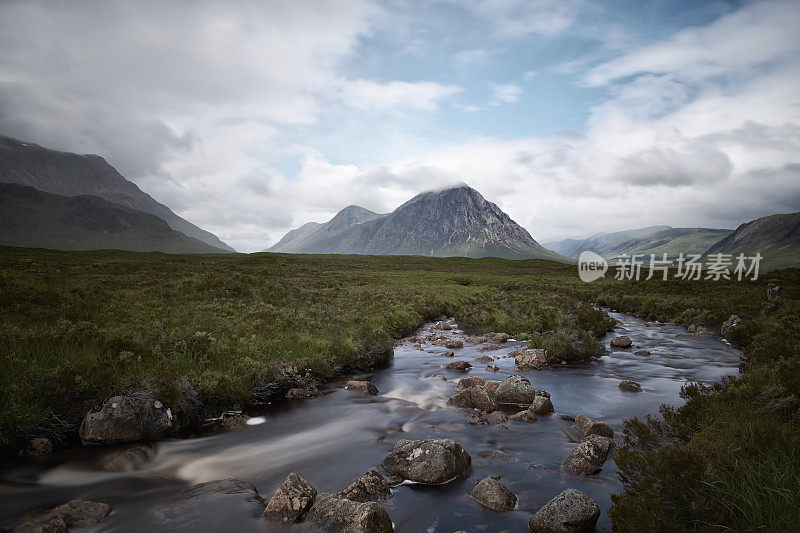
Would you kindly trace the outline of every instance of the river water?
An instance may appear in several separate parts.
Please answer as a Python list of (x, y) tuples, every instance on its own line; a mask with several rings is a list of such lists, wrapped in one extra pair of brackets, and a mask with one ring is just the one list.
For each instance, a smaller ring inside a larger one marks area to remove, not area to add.
[[(259, 518), (263, 507), (231, 495), (206, 500), (200, 505), (166, 514), (161, 504), (192, 484), (222, 478), (237, 478), (254, 484), (262, 496), (268, 499), (290, 471), (302, 476), (322, 492), (337, 492), (381, 461), (397, 440), (445, 437), (458, 441), (472, 457), (471, 477), (478, 479), (494, 474), (519, 497), (517, 510), (500, 514), (484, 509), (467, 495), (475, 483), (468, 476), (437, 488), (406, 484), (394, 487), (392, 500), (383, 502), (398, 532), (527, 531), (527, 519), (552, 497), (570, 487), (588, 493), (603, 510), (597, 530), (609, 529), (610, 494), (621, 490), (612, 458), (598, 475), (583, 477), (560, 471), (561, 462), (577, 444), (569, 423), (556, 415), (542, 416), (534, 424), (510, 420), (504, 425), (471, 426), (465, 422), (465, 410), (446, 406), (459, 378), (469, 375), (497, 381), (517, 372), (508, 353), (525, 345), (511, 340), (499, 350), (478, 352), (479, 345), (464, 345), (451, 359), (437, 355), (447, 350), (428, 343), (419, 348), (408, 342), (397, 347), (391, 367), (359, 377), (370, 380), (381, 393), (369, 398), (341, 388), (342, 382), (328, 385), (323, 396), (283, 406), (242, 430), (193, 439), (158, 442), (154, 456), (131, 472), (107, 472), (100, 465), (121, 448), (67, 450), (39, 458), (20, 459), (0, 470), (0, 526), (13, 526), (21, 516), (77, 498), (109, 502), (114, 512), (100, 523), (80, 531), (289, 531)], [(575, 416), (582, 414), (605, 422), (621, 432), (624, 419), (656, 412), (662, 403), (680, 404), (680, 386), (691, 381), (711, 382), (737, 372), (740, 353), (716, 338), (677, 336), (686, 332), (683, 327), (667, 325), (652, 326), (632, 316), (610, 313), (623, 324), (604, 340), (626, 334), (635, 342), (631, 349), (615, 349), (594, 363), (523, 372), (536, 388), (549, 391), (556, 412)], [(454, 360), (467, 360), (474, 365), (468, 372), (448, 371), (443, 366)], [(616, 385), (625, 378), (640, 382), (643, 392), (624, 392)], [(497, 373), (474, 359), (487, 354), (496, 357)], [(315, 531), (310, 525), (300, 524), (288, 528), (294, 531)], [(634, 355), (637, 346), (651, 350), (651, 355)], [(436, 332), (462, 338), (461, 331)], [(417, 334), (421, 337), (432, 331), (430, 324)]]

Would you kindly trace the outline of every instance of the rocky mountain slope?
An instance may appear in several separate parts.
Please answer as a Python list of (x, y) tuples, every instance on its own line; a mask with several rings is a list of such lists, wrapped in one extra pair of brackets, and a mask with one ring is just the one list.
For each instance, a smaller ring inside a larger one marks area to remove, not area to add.
[(800, 267), (800, 212), (788, 214), (777, 214), (760, 218), (741, 225), (732, 233), (709, 248), (706, 255), (719, 253), (734, 254), (743, 253), (750, 257), (758, 252), (763, 258), (761, 264), (762, 270), (769, 270), (790, 267)]
[(110, 202), (155, 215), (165, 221), (171, 228), (214, 247), (230, 251), (235, 251), (214, 235), (181, 218), (164, 205), (155, 200), (121, 175), (99, 155), (83, 155), (53, 150), (0, 135), (0, 182), (14, 183), (33, 187), (41, 191), (67, 196), (91, 195), (102, 198)]
[[(298, 253), (326, 253), (345, 254), (498, 257), (514, 259), (541, 258), (565, 261), (569, 259), (545, 249), (525, 230), (494, 204), (485, 200), (476, 190), (465, 185), (444, 190), (419, 194), (387, 215), (378, 215), (362, 208), (348, 207), (327, 223), (316, 227), (303, 226), (285, 237), (268, 251), (288, 251), (288, 244), (295, 243), (291, 251)], [(356, 221), (360, 217), (370, 218), (363, 221)]]
[(597, 233), (586, 238), (582, 239), (566, 239), (559, 241), (544, 243), (544, 246), (548, 249), (573, 258), (577, 258), (581, 252), (589, 250), (601, 255), (605, 255), (612, 250), (618, 247), (624, 243), (633, 239), (641, 239), (652, 235), (658, 232), (671, 229), (671, 226), (653, 226), (642, 228), (609, 233)]
[(43, 192), (28, 186), (0, 182), (0, 245), (70, 250), (115, 249), (146, 252), (157, 251), (169, 253), (227, 253), (227, 251), (190, 237), (169, 227), (165, 221), (152, 214), (134, 210), (95, 196), (67, 196)]

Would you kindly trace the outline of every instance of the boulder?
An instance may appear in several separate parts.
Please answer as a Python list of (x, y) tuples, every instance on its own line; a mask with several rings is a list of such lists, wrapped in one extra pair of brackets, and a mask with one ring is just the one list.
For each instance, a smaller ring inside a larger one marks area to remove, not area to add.
[(595, 434), (611, 438), (614, 436), (614, 432), (611, 427), (604, 423), (593, 420), (583, 415), (578, 415), (575, 420), (572, 427), (584, 437)]
[(199, 429), (203, 420), (204, 410), (204, 405), (199, 393), (191, 384), (187, 377), (182, 377), (177, 384), (177, 398), (173, 405), (174, 407), (173, 412), (175, 420), (176, 429), (182, 436), (188, 436)]
[(479, 352), (490, 351), (499, 350), (503, 347), (497, 344), (488, 344), (477, 348), (478, 353)]
[(455, 407), (463, 407), (469, 409), (477, 409), (488, 412), (497, 411), (497, 401), (491, 391), (485, 387), (467, 387), (451, 398), (447, 401), (447, 405), (451, 405)]
[(301, 477), (291, 472), (269, 501), (264, 512), (264, 517), (270, 520), (287, 523), (297, 522), (312, 505), (317, 497), (317, 491), (313, 486)]
[(528, 379), (520, 375), (512, 375), (502, 381), (495, 392), (498, 402), (502, 403), (528, 405), (533, 402), (535, 395), (535, 390)]
[(350, 380), (345, 384), (344, 389), (355, 390), (368, 395), (378, 395), (379, 391), (371, 382), (363, 380)]
[(291, 388), (286, 392), (285, 399), (304, 399), (317, 397), (321, 395), (320, 391), (313, 385), (308, 385), (303, 387)]
[(536, 396), (542, 396), (546, 398), (550, 398), (551, 397), (548, 391), (541, 389), (543, 390), (540, 390), (536, 391)]
[(284, 380), (279, 381), (272, 381), (253, 387), (250, 392), (246, 405), (247, 409), (261, 409), (272, 404), (283, 400), (289, 388), (288, 383)]
[[(68, 533), (69, 530), (64, 520), (58, 517), (50, 517), (49, 519), (43, 520), (29, 520), (14, 528), (13, 533)], [(11, 531), (3, 529), (3, 531)]]
[(454, 352), (452, 350), (450, 351), (446, 351), (439, 354), (440, 356), (447, 357), (452, 357), (454, 356)]
[(574, 489), (567, 489), (552, 499), (530, 518), (528, 525), (530, 530), (535, 533), (592, 533), (600, 516), (600, 508), (589, 496), (582, 492)]
[(481, 387), (485, 385), (485, 380), (476, 376), (467, 376), (460, 379), (457, 384), (457, 390), (462, 390), (471, 387)]
[(448, 364), (444, 367), (450, 370), (454, 370), (465, 371), (472, 367), (470, 363), (466, 361), (454, 361)]
[(782, 292), (782, 287), (769, 283), (767, 291), (767, 298), (769, 302), (773, 302), (777, 300), (780, 296)]
[(250, 417), (237, 411), (225, 411), (220, 418), (220, 429), (227, 431), (233, 431), (242, 430), (247, 427), (247, 422)]
[(391, 453), (384, 458), (382, 466), (388, 473), (419, 483), (436, 485), (445, 483), (469, 471), (471, 464), (471, 456), (456, 442), (449, 439), (427, 439), (418, 441), (406, 440), (401, 440), (396, 443)]
[(723, 324), (721, 328), (721, 334), (724, 336), (728, 334), (730, 330), (740, 324), (741, 318), (737, 315), (731, 315)]
[(483, 413), (477, 409), (473, 409), (467, 414), (466, 419), (466, 423), (473, 425), (488, 425), (489, 421)]
[(466, 338), (465, 336), (465, 341), (470, 344), (479, 344), (487, 341), (487, 338), (484, 336), (467, 336)]
[(547, 365), (547, 353), (545, 349), (525, 349), (520, 351), (515, 357), (515, 364), (522, 369), (541, 369)]
[(79, 435), (83, 444), (89, 446), (138, 441), (154, 441), (163, 439), (170, 436), (174, 432), (175, 426), (175, 420), (170, 410), (159, 401), (151, 397), (131, 395), (133, 396), (115, 396), (106, 401), (100, 411), (87, 414), (84, 418), (79, 430)]
[(499, 411), (494, 411), (487, 413), (486, 417), (489, 423), (494, 424), (503, 424), (508, 421), (508, 417), (502, 412), (498, 410)]
[(111, 506), (105, 503), (86, 500), (71, 500), (66, 503), (39, 513), (30, 518), (30, 520), (21, 526), (21, 531), (65, 531), (61, 527), (62, 521), (65, 528), (76, 528), (94, 525), (110, 514)]
[(307, 515), (306, 520), (325, 531), (347, 533), (393, 533), (393, 526), (391, 520), (385, 509), (375, 502), (363, 503), (353, 501), (331, 494), (322, 493), (317, 497)]
[(491, 333), (486, 335), (487, 339), (493, 340), (494, 342), (503, 343), (507, 342), (511, 337), (509, 334), (500, 332), (495, 333)]
[(552, 403), (549, 397), (544, 396), (537, 394), (532, 403), (527, 410), (537, 414), (550, 414), (554, 412), (554, 408)]
[(470, 492), (470, 496), (486, 507), (495, 511), (508, 511), (514, 509), (517, 503), (517, 497), (510, 490), (497, 480), (491, 477), (487, 477), (479, 482)]
[(630, 347), (632, 344), (632, 340), (627, 336), (619, 336), (611, 339), (610, 344), (611, 347), (626, 348)]
[(538, 419), (538, 415), (528, 409), (525, 409), (511, 416), (511, 418), (518, 421), (527, 422), (534, 422)]
[(635, 350), (635, 355), (646, 356), (644, 355), (649, 355), (651, 354), (650, 350), (645, 349), (641, 349), (636, 351)]
[(626, 379), (619, 383), (618, 387), (622, 390), (633, 392), (639, 392), (643, 390), (640, 384), (634, 381)]
[(462, 348), (463, 346), (463, 341), (456, 339), (448, 339), (444, 341), (443, 346), (446, 348), (451, 349), (455, 349)]
[(597, 435), (590, 435), (579, 444), (572, 451), (563, 462), (562, 468), (564, 471), (585, 476), (595, 474), (601, 471), (602, 467), (613, 447), (616, 446), (613, 439)]
[(476, 362), (486, 363), (495, 361), (493, 360), (495, 359), (491, 356), (483, 355), (485, 356), (480, 356), (475, 359)]
[(488, 371), (492, 372), (496, 372), (500, 370), (500, 368), (496, 365), (488, 365), (484, 368)]
[(365, 503), (367, 502), (389, 500), (392, 496), (390, 486), (386, 480), (377, 470), (373, 468), (342, 491), (341, 496), (346, 499), (357, 502)]

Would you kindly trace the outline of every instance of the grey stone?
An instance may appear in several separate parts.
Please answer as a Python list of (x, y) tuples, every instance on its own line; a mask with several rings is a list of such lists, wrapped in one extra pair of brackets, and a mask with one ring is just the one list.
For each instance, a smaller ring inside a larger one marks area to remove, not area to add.
[(470, 492), (470, 496), (486, 507), (496, 511), (506, 511), (514, 509), (517, 503), (517, 498), (514, 493), (497, 480), (491, 477), (487, 477), (479, 482)]
[(529, 529), (535, 533), (591, 533), (594, 529), (600, 515), (600, 510), (598, 506), (589, 496), (582, 492), (574, 489), (567, 489), (552, 499), (529, 519)]
[(297, 522), (312, 505), (317, 497), (317, 491), (310, 483), (294, 473), (290, 473), (269, 501), (264, 511), (264, 517), (270, 520), (287, 523)]
[(87, 414), (84, 418), (79, 431), (80, 438), (84, 445), (101, 445), (126, 442), (141, 441), (154, 441), (163, 439), (170, 436), (175, 428), (175, 421), (171, 411), (158, 400), (144, 396), (115, 396), (106, 401), (100, 411)]
[(455, 441), (448, 439), (426, 439), (417, 441), (407, 440), (401, 440), (396, 443), (391, 453), (384, 458), (381, 466), (389, 473), (409, 480), (425, 484), (443, 484), (469, 471), (471, 464), (471, 459), (468, 453)]

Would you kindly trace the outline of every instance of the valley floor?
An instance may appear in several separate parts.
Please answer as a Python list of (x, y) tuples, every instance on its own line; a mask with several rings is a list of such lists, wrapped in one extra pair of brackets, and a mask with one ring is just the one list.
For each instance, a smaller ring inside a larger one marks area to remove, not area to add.
[[(279, 380), (303, 383), (324, 380), (384, 363), (397, 340), (437, 315), (452, 315), (467, 332), (503, 331), (546, 349), (554, 359), (571, 361), (602, 354), (600, 339), (609, 325), (598, 304), (649, 319), (705, 326), (717, 331), (732, 313), (743, 320), (726, 335), (744, 348), (744, 375), (709, 388), (685, 387), (686, 406), (662, 411), (663, 420), (633, 420), (626, 424), (626, 444), (617, 460), (625, 491), (615, 497), (610, 514), (616, 531), (750, 529), (789, 530), (800, 524), (800, 399), (800, 273), (796, 270), (775, 271), (757, 282), (616, 281), (580, 282), (574, 266), (539, 260), (519, 261), (449, 258), (280, 255), (183, 256), (116, 252), (61, 252), (0, 247), (0, 390), (0, 438), (7, 449), (23, 446), (29, 437), (46, 436), (65, 445), (72, 443), (81, 416), (111, 395), (147, 387), (170, 404), (186, 381), (197, 390), (208, 414), (246, 405), (253, 390)], [(780, 296), (770, 303), (766, 295), (768, 282), (783, 287)]]

